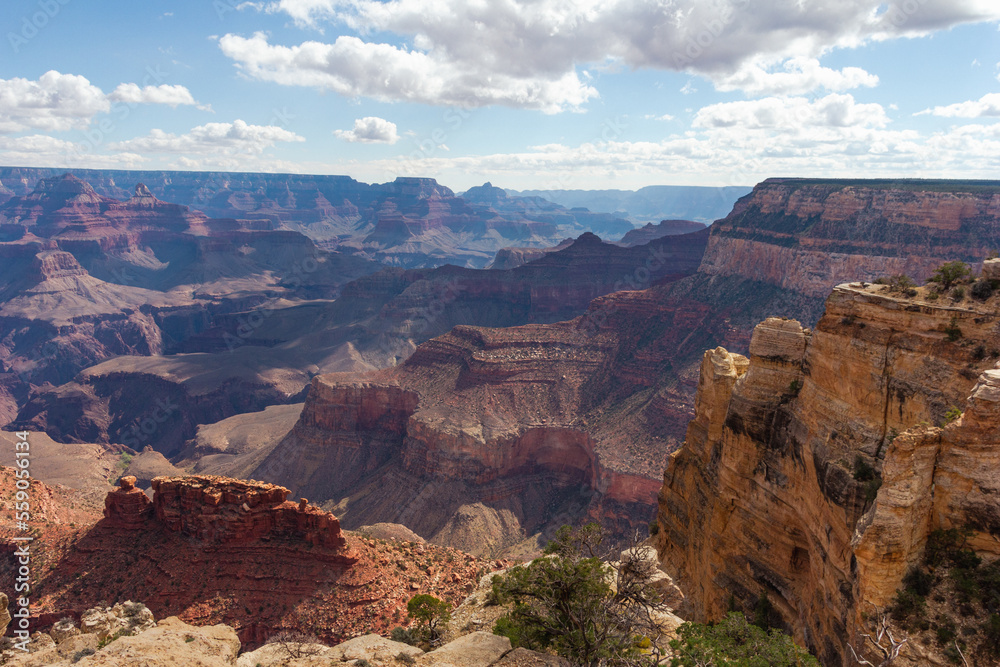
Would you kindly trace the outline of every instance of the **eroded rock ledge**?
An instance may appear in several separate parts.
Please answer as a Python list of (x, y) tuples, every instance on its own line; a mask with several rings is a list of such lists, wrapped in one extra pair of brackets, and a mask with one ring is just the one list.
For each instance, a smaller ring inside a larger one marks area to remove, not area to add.
[(153, 500), (135, 486), (136, 478), (131, 476), (121, 477), (119, 488), (109, 493), (106, 499), (105, 518), (110, 526), (127, 529), (145, 528), (153, 518), (172, 532), (181, 533), (203, 541), (222, 543), (247, 543), (265, 539), (280, 538), (302, 541), (311, 545), (337, 549), (346, 546), (338, 518), (311, 505), (303, 498), (297, 504), (286, 500), (290, 490), (273, 484), (214, 476), (196, 476), (156, 477), (152, 480)]

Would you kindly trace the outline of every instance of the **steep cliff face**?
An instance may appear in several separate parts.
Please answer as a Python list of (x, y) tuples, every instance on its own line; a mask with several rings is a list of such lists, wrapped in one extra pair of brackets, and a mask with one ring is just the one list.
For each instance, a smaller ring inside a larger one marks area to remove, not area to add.
[(795, 179), (767, 179), (737, 203), (730, 215), (713, 225), (713, 235), (700, 272), (712, 276), (735, 276), (773, 284), (813, 297), (824, 298), (833, 285), (850, 280), (871, 280), (883, 275), (904, 273), (923, 281), (943, 261), (959, 259), (976, 265), (1000, 244), (1000, 183), (968, 184), (945, 181), (850, 181)]
[[(720, 348), (704, 354), (693, 422), (689, 425), (684, 446), (671, 457), (659, 496), (658, 547), (664, 564), (686, 588), (688, 611), (695, 619), (719, 618), (732, 602), (751, 610), (761, 595), (766, 596), (790, 631), (829, 665), (845, 664), (846, 643), (856, 635), (863, 601), (873, 601), (882, 608), (897, 589), (908, 564), (917, 559), (930, 529), (968, 523), (978, 526), (977, 541), (995, 552), (997, 506), (990, 476), (992, 438), (978, 440), (992, 418), (996, 355), (1000, 345), (998, 302), (928, 300), (926, 288), (913, 298), (890, 293), (887, 287), (854, 283), (835, 288), (814, 331), (803, 329), (796, 321), (770, 318), (755, 328), (749, 347), (749, 360)], [(917, 425), (942, 422), (949, 408), (964, 406), (971, 389), (974, 405), (967, 418), (944, 429), (954, 440)], [(879, 490), (876, 476), (864, 472), (881, 470), (885, 483)]]

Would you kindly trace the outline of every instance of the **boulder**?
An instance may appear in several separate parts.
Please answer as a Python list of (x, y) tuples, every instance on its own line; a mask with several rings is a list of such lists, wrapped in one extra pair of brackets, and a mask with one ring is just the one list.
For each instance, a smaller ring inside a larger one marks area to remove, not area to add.
[(511, 644), (508, 638), (492, 634), (491, 632), (477, 631), (461, 637), (433, 651), (420, 656), (416, 660), (417, 664), (423, 666), (446, 667), (481, 667), (494, 664), (507, 653), (511, 651)]
[(422, 650), (408, 644), (397, 642), (375, 634), (368, 634), (350, 640), (334, 647), (324, 657), (333, 662), (346, 662), (364, 659), (374, 664), (394, 664), (395, 657), (401, 653), (415, 658), (424, 654)]

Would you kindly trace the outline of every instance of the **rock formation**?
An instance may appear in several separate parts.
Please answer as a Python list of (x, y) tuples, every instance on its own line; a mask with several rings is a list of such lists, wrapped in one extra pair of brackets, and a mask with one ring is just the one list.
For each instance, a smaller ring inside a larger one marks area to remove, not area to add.
[(312, 545), (336, 550), (346, 545), (338, 520), (331, 514), (308, 504), (307, 499), (301, 499), (297, 504), (286, 500), (289, 489), (266, 483), (210, 476), (188, 476), (184, 477), (157, 477), (152, 480), (153, 500), (156, 518), (170, 530), (182, 533), (203, 541), (246, 543), (263, 539), (298, 538)]
[[(110, 613), (130, 599), (145, 599), (158, 619), (171, 615), (198, 625), (226, 622), (233, 627), (246, 647), (257, 647), (269, 637), (283, 631), (313, 634), (328, 643), (371, 631), (387, 633), (406, 619), (406, 603), (414, 594), (427, 593), (457, 604), (473, 586), (478, 573), (505, 566), (502, 562), (481, 560), (467, 554), (431, 545), (378, 540), (341, 531), (336, 518), (303, 500), (287, 502), (287, 490), (270, 484), (208, 476), (156, 478), (153, 506), (128, 478), (107, 497), (107, 516), (99, 521), (64, 509), (80, 502), (79, 491), (55, 493), (35, 479), (30, 488), (32, 547), (32, 628), (45, 628), (67, 617), (78, 623), (85, 611), (97, 604)], [(12, 516), (16, 477), (12, 468), (0, 468), (0, 502)], [(0, 547), (10, 553), (16, 548), (13, 516), (0, 524)], [(16, 577), (16, 560), (0, 558), (0, 577)]]
[(153, 504), (145, 493), (135, 486), (136, 480), (135, 476), (122, 476), (119, 481), (119, 488), (109, 493), (106, 499), (104, 514), (106, 520), (115, 527), (125, 529), (135, 529), (144, 527), (152, 514)]
[[(911, 297), (880, 285), (853, 283), (838, 286), (827, 299), (825, 312), (814, 330), (803, 329), (797, 321), (770, 318), (755, 328), (749, 347), (749, 359), (719, 347), (704, 354), (693, 418), (683, 447), (671, 457), (659, 498), (657, 546), (665, 568), (674, 575), (686, 594), (685, 612), (694, 620), (718, 618), (733, 604), (749, 610), (765, 595), (793, 635), (829, 665), (846, 665), (846, 643), (855, 636), (866, 602), (885, 608), (909, 566), (919, 557), (929, 530), (965, 525), (976, 526), (975, 547), (1000, 556), (994, 537), (1000, 535), (995, 474), (996, 391), (1000, 304), (995, 296), (984, 302), (935, 297), (926, 287)], [(950, 420), (970, 395), (966, 416), (942, 429), (925, 426)]]

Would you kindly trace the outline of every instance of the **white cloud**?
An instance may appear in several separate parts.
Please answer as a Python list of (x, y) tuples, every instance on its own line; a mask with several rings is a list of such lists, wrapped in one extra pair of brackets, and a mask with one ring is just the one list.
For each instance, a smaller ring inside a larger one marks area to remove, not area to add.
[(771, 176), (872, 177), (994, 178), (1000, 167), (1000, 124), (968, 125), (927, 135), (911, 130), (896, 130), (866, 124), (842, 125), (804, 123), (781, 127), (764, 127), (751, 131), (739, 126), (702, 128), (676, 133), (660, 141), (602, 141), (572, 146), (549, 144), (518, 153), (455, 157), (437, 155), (420, 159), (372, 161), (366, 165), (368, 179), (387, 180), (399, 175), (431, 175), (455, 187), (486, 180), (505, 183), (508, 187), (541, 189), (604, 188), (615, 182), (626, 188), (665, 182), (684, 184), (751, 185)]
[(163, 104), (175, 108), (180, 105), (191, 105), (203, 110), (209, 110), (207, 106), (197, 103), (188, 89), (181, 85), (169, 85), (165, 84), (157, 86), (148, 85), (142, 88), (134, 83), (121, 83), (107, 98), (113, 102), (121, 102), (133, 104)]
[(364, 143), (378, 143), (395, 144), (399, 139), (397, 132), (397, 127), (394, 123), (378, 117), (366, 117), (356, 119), (352, 130), (334, 130), (333, 134), (339, 138), (349, 142)]
[(674, 116), (667, 114), (660, 115), (650, 114), (647, 114), (643, 116), (645, 120), (670, 121), (674, 119)]
[(18, 137), (8, 137), (0, 136), (0, 162), (9, 165), (20, 165), (40, 167), (140, 168), (147, 159), (140, 155), (133, 153), (99, 154), (90, 152), (87, 145), (83, 143), (79, 144), (45, 135), (30, 135)]
[[(592, 0), (507, 0), (503, 2), (469, 2), (465, 0), (280, 0), (269, 5), (269, 10), (286, 12), (298, 24), (320, 29), (326, 21), (347, 26), (363, 36), (374, 34), (396, 35), (412, 49), (342, 37), (333, 44), (310, 42), (291, 47), (271, 46), (263, 39), (224, 38), (223, 49), (248, 75), (288, 84), (325, 87), (345, 94), (445, 104), (464, 98), (472, 105), (501, 104), (554, 111), (578, 106), (597, 94), (579, 82), (578, 68), (610, 64), (690, 72), (704, 75), (724, 89), (744, 87), (759, 94), (800, 94), (818, 86), (834, 92), (875, 84), (875, 76), (857, 68), (837, 70), (820, 67), (816, 59), (836, 48), (855, 48), (872, 41), (927, 34), (964, 23), (1000, 20), (1000, 5), (992, 0), (921, 0), (886, 4), (884, 0), (842, 0), (836, 3), (783, 0)], [(428, 82), (411, 81), (414, 70), (429, 73)], [(265, 52), (254, 55), (253, 47), (263, 47)], [(460, 93), (449, 93), (456, 84)]]
[(879, 80), (877, 76), (857, 67), (847, 67), (839, 71), (821, 66), (818, 60), (811, 58), (791, 58), (782, 65), (783, 71), (770, 71), (761, 65), (753, 64), (745, 66), (732, 75), (721, 78), (716, 82), (716, 88), (721, 91), (741, 90), (750, 95), (800, 95), (816, 89), (824, 89), (835, 92), (861, 87), (875, 87)]
[(786, 130), (808, 127), (883, 127), (890, 121), (880, 104), (858, 104), (850, 94), (831, 94), (814, 101), (803, 98), (785, 98), (771, 97), (762, 99), (714, 104), (699, 110), (692, 124), (694, 128), (739, 128), (745, 130), (769, 129)]
[(349, 97), (363, 96), (377, 99), (457, 106), (468, 108), (493, 104), (537, 109), (550, 113), (577, 108), (598, 93), (595, 89), (582, 83), (574, 71), (549, 76), (512, 76), (500, 70), (491, 73), (471, 70), (455, 62), (415, 50), (407, 50), (388, 44), (367, 43), (353, 36), (339, 36), (333, 44), (312, 41), (290, 47), (269, 44), (267, 36), (259, 32), (249, 39), (227, 33), (219, 42), (223, 53), (237, 62), (237, 66), (248, 76), (287, 85), (309, 86), (333, 91)]
[(0, 133), (10, 133), (33, 129), (57, 131), (85, 128), (93, 115), (110, 110), (110, 104), (103, 92), (82, 76), (60, 73), (53, 70), (45, 73), (36, 81), (20, 78), (0, 79)]
[(919, 112), (914, 115), (924, 115), (929, 114), (944, 117), (976, 118), (983, 117), (1000, 117), (1000, 93), (987, 94), (975, 101), (969, 101), (943, 106), (939, 106)]
[(230, 123), (210, 123), (196, 127), (186, 134), (179, 135), (165, 132), (159, 129), (154, 129), (146, 136), (128, 140), (109, 145), (110, 150), (135, 152), (140, 154), (157, 153), (170, 153), (190, 155), (206, 155), (221, 154), (229, 156), (250, 155), (259, 155), (266, 149), (279, 142), (303, 142), (304, 138), (281, 127), (250, 125), (240, 119)]
[(196, 105), (199, 109), (210, 110), (207, 106), (198, 105), (188, 90), (180, 85), (139, 86), (133, 83), (121, 83), (111, 94), (106, 94), (85, 77), (51, 70), (40, 76), (37, 81), (22, 78), (0, 79), (0, 133), (14, 133), (34, 129), (49, 131), (64, 131), (87, 128), (96, 115), (110, 111), (113, 102), (153, 104), (165, 104), (175, 107), (179, 105)]

